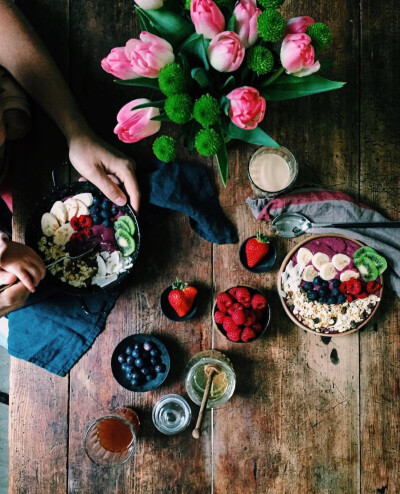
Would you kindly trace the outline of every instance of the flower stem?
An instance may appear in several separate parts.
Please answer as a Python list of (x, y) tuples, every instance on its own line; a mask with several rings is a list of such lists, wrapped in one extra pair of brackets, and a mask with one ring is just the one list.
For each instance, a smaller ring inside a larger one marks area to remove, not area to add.
[(277, 80), (284, 71), (285, 70), (283, 66), (281, 66), (275, 73), (262, 84), (262, 87), (266, 87), (270, 85)]

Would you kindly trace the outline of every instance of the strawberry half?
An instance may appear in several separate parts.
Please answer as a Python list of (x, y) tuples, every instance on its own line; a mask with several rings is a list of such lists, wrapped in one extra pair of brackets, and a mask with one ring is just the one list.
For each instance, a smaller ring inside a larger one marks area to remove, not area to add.
[(188, 314), (192, 307), (198, 290), (194, 287), (182, 282), (178, 279), (176, 279), (176, 282), (172, 285), (172, 289), (168, 295), (168, 301), (179, 317), (183, 317)]
[(245, 249), (247, 263), (250, 268), (255, 266), (267, 255), (269, 248), (269, 241), (268, 237), (262, 234), (258, 230), (256, 237), (251, 238), (246, 242)]

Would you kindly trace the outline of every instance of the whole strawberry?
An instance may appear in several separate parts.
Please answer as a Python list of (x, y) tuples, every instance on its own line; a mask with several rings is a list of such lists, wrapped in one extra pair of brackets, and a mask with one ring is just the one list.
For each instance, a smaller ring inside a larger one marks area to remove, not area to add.
[(198, 290), (194, 287), (182, 282), (177, 278), (175, 283), (172, 285), (172, 289), (168, 295), (168, 301), (179, 317), (183, 317), (188, 314), (192, 307)]
[(258, 230), (256, 237), (251, 238), (246, 242), (245, 249), (247, 264), (250, 268), (255, 266), (267, 255), (269, 248), (269, 239)]

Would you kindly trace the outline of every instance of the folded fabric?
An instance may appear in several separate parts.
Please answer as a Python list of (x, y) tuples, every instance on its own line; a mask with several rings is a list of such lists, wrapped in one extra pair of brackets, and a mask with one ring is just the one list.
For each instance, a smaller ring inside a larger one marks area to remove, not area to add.
[[(246, 202), (250, 207), (255, 217), (259, 220), (269, 221), (283, 212), (295, 212), (303, 214), (312, 222), (368, 222), (372, 223), (376, 222), (389, 221), (382, 215), (368, 206), (356, 202), (349, 196), (341, 192), (312, 187), (308, 188), (298, 189), (287, 195), (278, 197), (271, 200), (248, 198)], [(314, 228), (307, 231), (314, 234), (333, 233), (345, 235), (360, 241), (373, 248), (379, 253), (385, 257), (388, 263), (388, 268), (384, 274), (385, 283), (400, 297), (400, 229), (376, 228), (372, 229), (364, 228), (344, 229), (336, 228)]]

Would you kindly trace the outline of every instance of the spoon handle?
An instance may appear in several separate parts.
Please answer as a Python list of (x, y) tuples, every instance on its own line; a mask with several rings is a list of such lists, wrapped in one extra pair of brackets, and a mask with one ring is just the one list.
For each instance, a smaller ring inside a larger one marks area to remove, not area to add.
[(366, 222), (364, 223), (360, 222), (340, 223), (312, 223), (311, 226), (313, 228), (345, 228), (343, 229), (352, 228), (400, 228), (400, 221), (389, 221), (387, 222), (376, 222), (370, 223)]
[(192, 436), (197, 439), (199, 439), (200, 435), (200, 428), (202, 421), (206, 405), (210, 391), (213, 379), (217, 371), (216, 369), (211, 369), (211, 370), (208, 375), (205, 389), (201, 405), (195, 428), (192, 432)]

